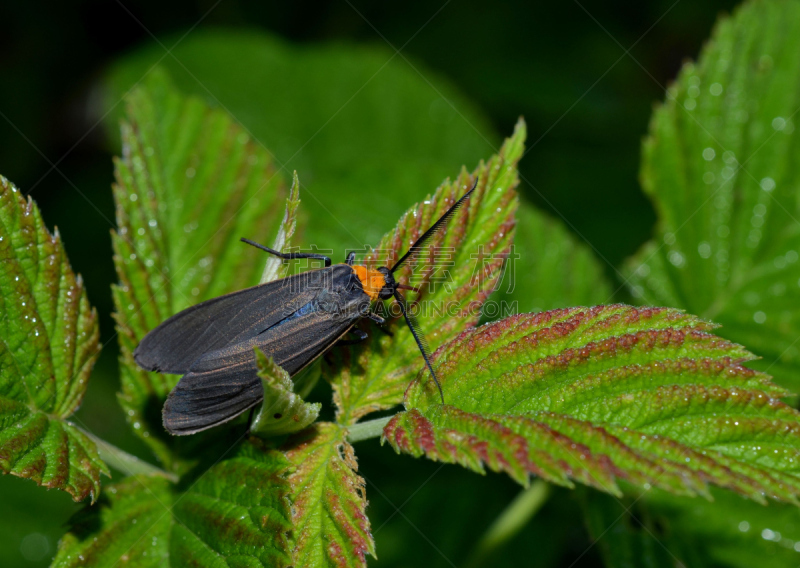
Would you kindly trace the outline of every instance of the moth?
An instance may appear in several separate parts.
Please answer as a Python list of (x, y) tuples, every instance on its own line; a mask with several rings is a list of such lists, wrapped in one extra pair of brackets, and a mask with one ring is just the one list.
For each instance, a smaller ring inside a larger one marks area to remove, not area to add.
[(414, 288), (397, 282), (393, 274), (437, 232), (470, 197), (477, 186), (477, 180), (474, 186), (448, 209), (408, 250), (391, 268), (381, 267), (374, 270), (354, 263), (356, 254), (352, 251), (342, 264), (332, 265), (329, 256), (311, 253), (283, 253), (244, 238), (244, 242), (282, 259), (315, 259), (324, 261), (324, 268), (311, 270), (208, 300), (177, 313), (149, 332), (133, 352), (136, 363), (145, 370), (183, 375), (166, 400), (162, 413), (164, 428), (173, 435), (189, 435), (229, 421), (260, 403), (263, 397), (263, 387), (257, 372), (254, 348), (260, 349), (292, 377), (314, 361), (351, 331), (359, 341), (367, 338), (367, 334), (355, 326), (363, 317), (383, 325), (386, 321), (371, 309), (379, 301), (393, 298), (398, 305), (444, 402), (443, 392), (434, 371), (426, 342), (400, 290)]

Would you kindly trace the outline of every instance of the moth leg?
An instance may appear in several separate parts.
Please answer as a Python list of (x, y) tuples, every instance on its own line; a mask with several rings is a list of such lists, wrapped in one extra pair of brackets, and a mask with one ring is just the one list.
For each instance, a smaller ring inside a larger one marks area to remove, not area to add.
[(355, 327), (350, 330), (350, 333), (354, 334), (357, 337), (354, 339), (341, 339), (334, 344), (338, 346), (354, 345), (360, 343), (368, 338), (368, 334), (362, 330)]
[(240, 238), (241, 241), (285, 260), (300, 259), (312, 259), (323, 260), (325, 264), (325, 267), (330, 267), (332, 263), (331, 258), (324, 255), (313, 253), (282, 253), (280, 252), (245, 238)]
[(365, 317), (376, 323), (379, 330), (388, 336), (393, 337), (394, 333), (384, 327), (387, 323), (385, 319), (379, 315), (372, 312), (369, 312)]
[(386, 324), (386, 320), (382, 317), (380, 315), (376, 314), (373, 312), (369, 312), (365, 317), (369, 319), (379, 325), (384, 325)]
[(352, 266), (355, 259), (356, 253), (352, 251), (347, 255), (345, 263), (349, 266)]

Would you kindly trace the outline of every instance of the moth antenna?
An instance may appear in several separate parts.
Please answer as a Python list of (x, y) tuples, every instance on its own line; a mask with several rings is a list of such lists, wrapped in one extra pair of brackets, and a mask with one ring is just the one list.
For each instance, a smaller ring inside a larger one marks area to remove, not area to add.
[(408, 250), (394, 265), (390, 270), (391, 273), (396, 270), (408, 259), (411, 254), (423, 246), (427, 240), (435, 234), (446, 224), (449, 219), (463, 204), (465, 200), (469, 198), (476, 188), (480, 179), (477, 178), (472, 188), (466, 193), (441, 216), (421, 237), (414, 242)]
[(443, 391), (433, 369), (428, 353), (429, 348), (416, 319), (408, 312), (405, 299), (398, 291), (394, 291), (394, 297), (400, 307), (403, 315), (414, 338), (422, 354), (427, 366), (438, 389), (441, 399), (443, 405), (444, 403)]

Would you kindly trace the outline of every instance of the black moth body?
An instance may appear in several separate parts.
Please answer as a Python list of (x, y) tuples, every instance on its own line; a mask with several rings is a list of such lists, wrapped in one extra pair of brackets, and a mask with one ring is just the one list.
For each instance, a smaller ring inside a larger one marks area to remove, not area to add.
[(369, 311), (370, 299), (351, 267), (342, 264), (303, 273), (215, 298), (191, 307), (171, 317), (147, 335), (134, 352), (136, 363), (148, 370), (184, 375), (168, 397), (163, 410), (164, 427), (173, 434), (190, 434), (230, 420), (259, 403), (263, 395), (261, 380), (257, 375), (254, 347), (258, 347), (292, 376), (317, 358)]
[(292, 377), (320, 356), (352, 329), (359, 320), (366, 317), (383, 324), (382, 318), (370, 312), (371, 304), (380, 299), (395, 298), (421, 351), (426, 364), (444, 400), (427, 352), (427, 347), (415, 321), (407, 312), (405, 300), (398, 290), (411, 288), (395, 282), (393, 272), (431, 237), (465, 201), (477, 187), (477, 180), (475, 186), (463, 196), (429, 229), (409, 249), (391, 269), (384, 267), (374, 270), (353, 263), (354, 253), (349, 254), (346, 263), (330, 266), (330, 259), (320, 255), (297, 253), (284, 254), (247, 240), (241, 240), (282, 258), (315, 258), (324, 260), (326, 266), (208, 300), (184, 310), (166, 320), (147, 334), (134, 351), (135, 362), (145, 370), (184, 375), (169, 395), (163, 408), (163, 422), (166, 430), (175, 435), (192, 434), (228, 421), (260, 403), (263, 397), (263, 388), (257, 370), (254, 348), (260, 349)]

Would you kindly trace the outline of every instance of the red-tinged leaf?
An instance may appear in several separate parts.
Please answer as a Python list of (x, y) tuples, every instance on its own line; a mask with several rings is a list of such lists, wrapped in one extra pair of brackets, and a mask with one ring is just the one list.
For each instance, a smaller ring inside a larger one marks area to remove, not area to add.
[(346, 431), (338, 426), (330, 423), (318, 423), (313, 427), (290, 438), (285, 448), (287, 457), (297, 467), (289, 479), (292, 489), (294, 535), (296, 542), (293, 557), (296, 566), (323, 567), (343, 567), (366, 566), (366, 553), (375, 556), (374, 544), (365, 510), (367, 505), (364, 480), (356, 474), (357, 466), (352, 447), (345, 439)]
[(284, 207), (283, 181), (274, 168), (269, 152), (257, 144), (226, 112), (211, 109), (198, 98), (181, 96), (160, 72), (156, 72), (128, 96), (126, 121), (122, 124), (123, 156), (115, 161), (114, 194), (118, 229), (112, 236), (119, 284), (113, 288), (120, 351), (122, 391), (119, 398), (130, 424), (168, 469), (179, 471), (186, 468), (174, 445), (192, 443), (173, 440), (164, 435), (160, 410), (169, 391), (174, 387), (180, 376), (146, 372), (137, 367), (131, 354), (146, 333), (175, 313), (201, 301), (259, 283), (265, 254), (238, 241), (243, 237), (270, 244), (269, 236), (278, 231)]
[[(468, 326), (476, 324), (480, 317), (483, 304), (498, 285), (504, 262), (512, 248), (518, 198), (515, 189), (518, 183), (517, 163), (524, 151), (525, 123), (520, 119), (512, 136), (506, 140), (499, 153), (480, 165), (470, 174), (464, 169), (454, 182), (445, 181), (431, 197), (409, 209), (393, 231), (384, 236), (377, 248), (365, 258), (365, 263), (370, 267), (392, 266), (425, 231), (461, 196), (477, 182), (477, 186), (471, 198), (428, 243), (421, 253), (410, 258), (394, 275), (399, 282), (420, 288), (420, 293), (408, 292), (407, 298), (415, 304), (414, 311), (432, 349), (442, 345)], [(392, 407), (400, 402), (405, 388), (424, 363), (416, 343), (396, 309), (388, 302), (381, 313), (388, 318), (394, 317), (393, 336), (371, 329), (371, 341), (346, 349), (337, 349), (329, 355), (325, 373), (333, 385), (340, 423), (351, 424), (370, 412)]]
[(50, 234), (35, 203), (0, 175), (0, 311), (4, 315), (0, 319), (0, 471), (31, 479), (46, 487), (66, 490), (77, 502), (89, 496), (96, 500), (100, 489), (100, 473), (109, 474), (105, 464), (99, 459), (96, 446), (82, 431), (67, 420), (79, 407), (87, 386), (89, 375), (100, 351), (97, 317), (87, 298), (81, 278), (72, 271), (58, 232)]
[(172, 485), (162, 477), (132, 476), (109, 487), (97, 505), (80, 512), (72, 519), (70, 531), (61, 541), (52, 566), (62, 568), (72, 567), (141, 566), (238, 566), (272, 568), (290, 566), (291, 532), (288, 474), (290, 465), (280, 452), (264, 449), (258, 441), (239, 445), (234, 456), (219, 462), (183, 488)]
[(618, 495), (617, 478), (648, 488), (659, 487), (682, 495), (708, 494), (707, 484), (716, 484), (761, 502), (765, 496), (795, 503), (800, 492), (800, 413), (778, 399), (788, 393), (770, 382), (769, 377), (742, 365), (754, 357), (742, 347), (708, 333), (713, 325), (675, 310), (614, 305), (520, 315), (464, 332), (435, 353), (434, 362), (447, 404), (442, 405), (429, 373), (423, 372), (405, 394), (406, 411), (393, 417), (384, 430), (384, 438), (398, 451), (463, 465), (481, 473), (485, 468), (505, 472), (524, 485), (531, 474), (567, 486), (574, 480)]

